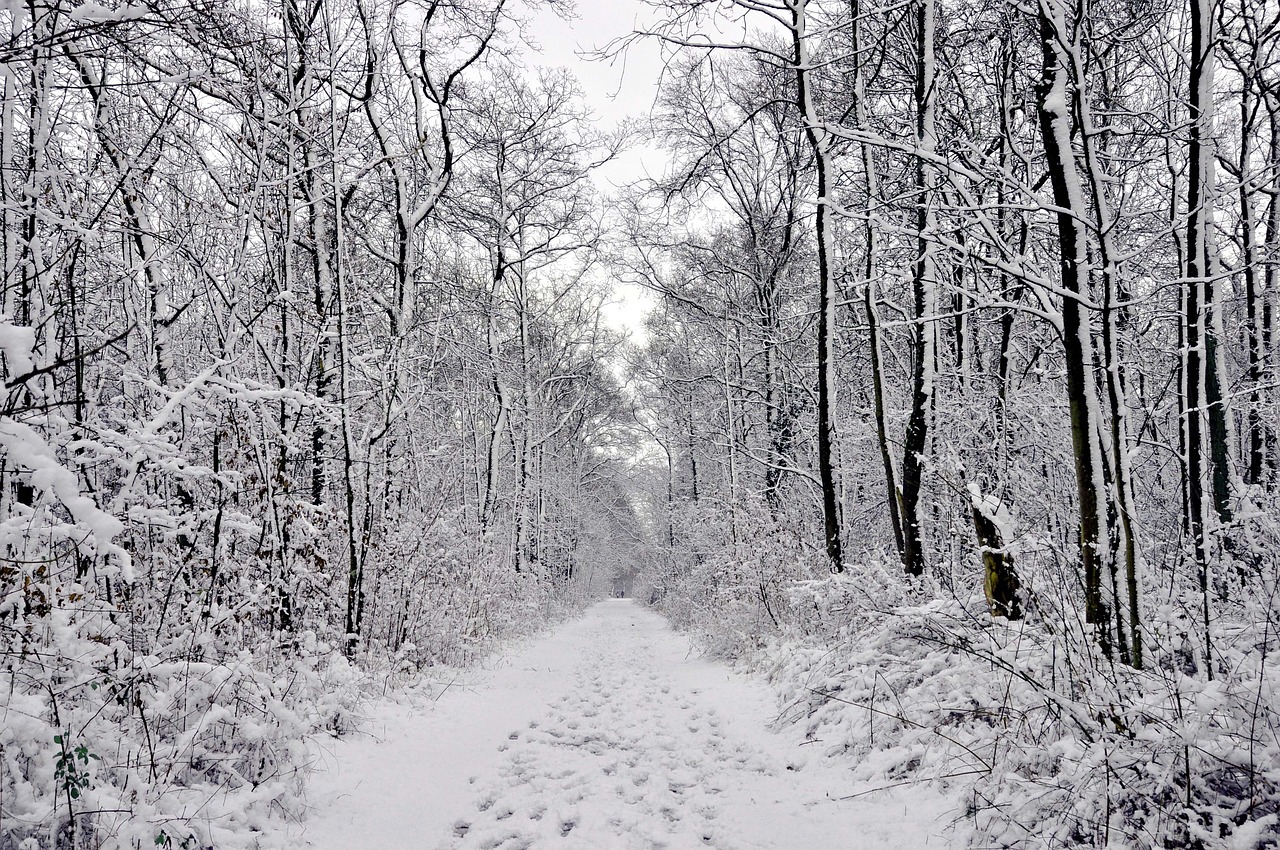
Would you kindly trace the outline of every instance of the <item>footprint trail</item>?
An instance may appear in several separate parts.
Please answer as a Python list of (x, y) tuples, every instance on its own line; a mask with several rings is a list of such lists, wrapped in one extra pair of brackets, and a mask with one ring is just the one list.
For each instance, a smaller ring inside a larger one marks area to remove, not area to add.
[(930, 789), (905, 787), (853, 798), (849, 772), (835, 761), (816, 757), (793, 736), (770, 731), (774, 699), (767, 686), (697, 657), (686, 639), (672, 631), (661, 616), (624, 599), (594, 605), (583, 617), (505, 660), (486, 679), (439, 700), (429, 711), (402, 709), (384, 714), (385, 734), (380, 740), (338, 744), (329, 777), (317, 782), (317, 810), (303, 837), (314, 850), (357, 850), (396, 847), (442, 850), (668, 850), (781, 850), (817, 848), (884, 850), (946, 846), (947, 805)]

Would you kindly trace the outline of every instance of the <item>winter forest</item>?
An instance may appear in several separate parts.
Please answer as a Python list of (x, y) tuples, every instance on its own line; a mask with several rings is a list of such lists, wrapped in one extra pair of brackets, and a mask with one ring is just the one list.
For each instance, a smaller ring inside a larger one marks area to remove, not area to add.
[[(955, 847), (1263, 848), (1280, 845), (1280, 349), (1280, 8), (1271, 0), (643, 0), (613, 3), (624, 27), (583, 56), (606, 71), (647, 49), (661, 62), (622, 122), (599, 118), (577, 78), (525, 32), (533, 15), (576, 16), (554, 0), (7, 0), (0, 2), (0, 230), (0, 849), (302, 847), (318, 744), (359, 736), (378, 701), (441, 696), (498, 651), (600, 610), (621, 618), (589, 639), (625, 660), (666, 649), (620, 650), (618, 633), (659, 614), (702, 656), (770, 686), (772, 738), (789, 735), (814, 770), (841, 770), (830, 797), (918, 787), (946, 802), (946, 839)], [(455, 825), (448, 847), (660, 847), (656, 837), (576, 844), (592, 816), (586, 808), (534, 841)], [(707, 826), (689, 846), (807, 847), (797, 841), (717, 844)], [(631, 694), (607, 653), (592, 680)], [(716, 793), (695, 780), (662, 794)]]

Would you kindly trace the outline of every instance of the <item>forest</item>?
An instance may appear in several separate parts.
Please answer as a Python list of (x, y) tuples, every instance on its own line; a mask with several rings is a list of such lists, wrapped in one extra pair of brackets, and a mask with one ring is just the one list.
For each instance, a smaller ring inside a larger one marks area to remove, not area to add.
[[(529, 61), (532, 14), (575, 15), (563, 0), (8, 0), (0, 3), (0, 381), (0, 850), (276, 847), (275, 824), (304, 817), (311, 739), (351, 733), (366, 701), (573, 616), (593, 600), (625, 592), (663, 614), (704, 652), (771, 681), (782, 717), (858, 776), (935, 784), (958, 800), (959, 843), (975, 847), (1263, 848), (1280, 843), (1280, 598), (1280, 6), (1264, 0), (634, 0), (634, 31), (596, 46), (601, 64), (656, 45), (664, 62), (652, 96), (616, 126), (597, 119), (571, 70)], [(663, 169), (618, 182), (600, 176), (636, 148), (656, 152)], [(610, 305), (642, 290), (650, 308), (637, 334), (610, 320)]]

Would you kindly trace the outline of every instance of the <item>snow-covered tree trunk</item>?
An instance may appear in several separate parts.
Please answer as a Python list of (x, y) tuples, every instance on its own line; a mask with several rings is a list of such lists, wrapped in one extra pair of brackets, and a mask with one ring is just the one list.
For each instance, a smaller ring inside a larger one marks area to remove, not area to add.
[(1039, 123), (1055, 202), (1060, 275), (1062, 286), (1062, 327), (1079, 518), (1079, 547), (1084, 579), (1086, 621), (1094, 626), (1104, 652), (1111, 654), (1116, 648), (1112, 611), (1106, 600), (1110, 535), (1103, 452), (1100, 442), (1101, 411), (1093, 374), (1095, 360), (1093, 338), (1087, 313), (1089, 256), (1088, 238), (1081, 225), (1089, 220), (1087, 203), (1074, 152), (1076, 121), (1073, 112), (1071, 70), (1077, 63), (1070, 53), (1079, 43), (1069, 37), (1071, 30), (1064, 6), (1057, 0), (1039, 0), (1038, 23), (1042, 46), (1042, 78), (1038, 88)]
[(834, 263), (835, 241), (831, 223), (834, 186), (834, 156), (832, 138), (819, 112), (813, 85), (814, 70), (810, 50), (809, 0), (788, 0), (789, 26), (792, 45), (792, 62), (796, 77), (796, 98), (815, 163), (817, 192), (815, 222), (818, 274), (817, 347), (817, 457), (823, 509), (825, 548), (833, 572), (844, 571), (839, 493), (836, 478), (834, 403), (836, 391), (834, 348), (836, 337), (837, 298)]
[(1202, 613), (1210, 675), (1212, 670), (1212, 650), (1209, 638), (1211, 564), (1214, 534), (1230, 520), (1227, 416), (1221, 390), (1218, 356), (1217, 266), (1213, 217), (1215, 201), (1214, 82), (1217, 3), (1212, 0), (1191, 0), (1189, 10), (1191, 32), (1188, 163), (1183, 318), (1185, 345), (1182, 366), (1185, 384), (1182, 412), (1184, 420), (1189, 526), (1203, 602)]
[(1266, 387), (1260, 400), (1264, 420), (1270, 423), (1264, 434), (1265, 455), (1263, 481), (1269, 490), (1274, 491), (1280, 483), (1280, 446), (1278, 442), (1280, 427), (1275, 424), (1278, 409), (1277, 400), (1280, 396), (1275, 385), (1280, 356), (1276, 351), (1275, 329), (1280, 302), (1280, 95), (1265, 99), (1270, 134), (1268, 169), (1272, 176), (1267, 205), (1268, 210), (1264, 232), (1265, 284), (1258, 307), (1258, 333), (1261, 352), (1260, 380)]
[(1109, 487), (1107, 498), (1115, 503), (1110, 513), (1112, 542), (1124, 564), (1121, 572), (1113, 556), (1108, 554), (1107, 597), (1114, 621), (1121, 660), (1138, 668), (1143, 666), (1141, 618), (1139, 594), (1137, 522), (1130, 457), (1132, 446), (1128, 423), (1128, 404), (1120, 330), (1127, 314), (1127, 294), (1115, 240), (1116, 224), (1110, 187), (1116, 182), (1109, 172), (1110, 154), (1106, 149), (1107, 137), (1098, 131), (1090, 98), (1092, 94), (1081, 48), (1069, 53), (1074, 64), (1070, 76), (1078, 82), (1073, 91), (1073, 110), (1080, 129), (1084, 170), (1094, 225), (1097, 278), (1101, 292), (1102, 367), (1107, 404), (1098, 424), (1106, 432), (1098, 438), (1110, 446), (1109, 460), (1111, 465), (1104, 477)]
[(912, 8), (915, 25), (915, 146), (919, 153), (915, 158), (914, 191), (916, 245), (912, 268), (912, 317), (915, 322), (912, 341), (912, 388), (910, 413), (904, 438), (900, 505), (903, 565), (909, 575), (923, 575), (926, 560), (919, 508), (925, 470), (929, 423), (933, 413), (936, 360), (937, 295), (936, 232), (937, 176), (931, 159), (937, 148), (935, 46), (936, 13), (932, 0), (917, 0)]
[[(863, 307), (868, 330), (871, 372), (873, 410), (877, 441), (886, 491), (886, 503), (898, 556), (906, 563), (906, 548), (900, 511), (898, 474), (889, 435), (889, 426), (886, 405), (885, 371), (876, 287), (880, 246), (876, 217), (881, 200), (875, 146), (864, 140), (859, 146), (867, 208), (862, 222), (863, 278)], [(850, 0), (850, 40), (852, 52), (852, 111), (858, 128), (869, 133), (866, 99), (866, 63), (864, 37), (863, 8), (861, 0)]]

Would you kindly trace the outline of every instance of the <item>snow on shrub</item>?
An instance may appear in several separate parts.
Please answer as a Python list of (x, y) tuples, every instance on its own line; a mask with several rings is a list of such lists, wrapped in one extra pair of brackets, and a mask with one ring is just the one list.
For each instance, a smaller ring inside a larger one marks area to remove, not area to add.
[(345, 660), (310, 634), (300, 635), (297, 648), (282, 658), (271, 649), (230, 651), (209, 633), (190, 630), (157, 644), (140, 634), (143, 629), (79, 584), (54, 586), (60, 602), (41, 624), (57, 634), (48, 652), (7, 644), (4, 658), (7, 689), (0, 706), (0, 789), (5, 801), (2, 847), (211, 847), (227, 848), (264, 846), (272, 817), (301, 814), (301, 782), (306, 766), (303, 736), (345, 728), (357, 697), (356, 676)]
[[(760, 615), (759, 595), (740, 582), (737, 600), (711, 600), (698, 607), (668, 602), (708, 651), (731, 656), (767, 675), (779, 693), (781, 722), (797, 726), (826, 756), (850, 764), (850, 789), (868, 790), (910, 781), (935, 782), (957, 805), (956, 839), (976, 847), (1053, 848), (1084, 846), (1143, 848), (1189, 847), (1231, 849), (1280, 846), (1280, 696), (1266, 668), (1276, 643), (1273, 611), (1241, 611), (1219, 618), (1212, 631), (1216, 662), (1209, 679), (1187, 613), (1170, 604), (1147, 627), (1150, 663), (1144, 671), (1106, 661), (1082, 624), (1066, 629), (1053, 600), (1029, 594), (1032, 610), (1050, 614), (1016, 622), (989, 616), (983, 595), (948, 599), (940, 587), (912, 587), (901, 580), (896, 565), (853, 566), (844, 574), (789, 582), (781, 626)], [(705, 567), (733, 575), (746, 568), (719, 563)]]
[[(1226, 628), (1215, 635), (1230, 668), (1211, 681), (1183, 667), (1186, 654), (1163, 651), (1158, 663), (1143, 671), (1100, 660), (1093, 641), (1081, 632), (1053, 631), (1042, 621), (1011, 622), (988, 616), (983, 596), (887, 608), (852, 604), (876, 598), (865, 589), (879, 571), (870, 569), (865, 574), (797, 584), (792, 595), (814, 605), (822, 622), (846, 621), (849, 626), (776, 640), (764, 661), (784, 703), (784, 715), (830, 755), (851, 759), (854, 780), (873, 785), (909, 778), (936, 781), (954, 796), (975, 846), (1020, 847), (1118, 846), (1135, 848), (1275, 846), (1280, 805), (1280, 696), (1265, 677), (1266, 628), (1236, 629), (1229, 642)], [(1169, 646), (1168, 634), (1152, 629), (1153, 647)]]

